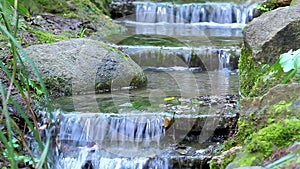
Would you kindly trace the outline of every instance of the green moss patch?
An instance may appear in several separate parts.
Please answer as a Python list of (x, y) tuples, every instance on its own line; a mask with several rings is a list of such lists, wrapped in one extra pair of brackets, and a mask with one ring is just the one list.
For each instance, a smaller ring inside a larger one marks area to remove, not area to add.
[[(235, 168), (246, 166), (259, 166), (263, 164), (263, 163), (275, 150), (280, 149), (287, 147), (295, 142), (300, 140), (300, 119), (285, 119), (284, 121), (279, 121), (257, 131), (259, 132), (254, 132), (243, 141), (245, 146), (242, 152), (237, 155), (236, 153), (233, 162), (231, 165)], [(223, 168), (227, 166), (231, 161), (226, 160), (222, 165), (219, 165), (219, 167)], [(229, 158), (230, 160), (233, 156)]]
[(240, 74), (240, 90), (242, 95), (244, 96), (248, 96), (251, 90), (254, 85), (254, 83), (259, 76), (261, 75), (261, 71), (258, 66), (253, 60), (252, 57), (252, 51), (244, 46), (241, 50), (240, 58), (238, 68), (239, 66)]
[(37, 30), (29, 29), (28, 31), (34, 34), (38, 39), (38, 43), (52, 43), (56, 42), (60, 40), (64, 40), (68, 39), (67, 37), (59, 35), (57, 35), (41, 30)]
[(270, 156), (274, 151), (275, 147), (279, 149), (283, 148), (288, 146), (297, 140), (300, 140), (300, 120), (296, 119), (285, 119), (287, 120), (277, 122), (266, 127), (253, 134), (249, 137), (250, 142), (246, 146), (246, 151), (253, 153), (259, 152), (263, 154), (263, 158), (266, 158)]
[[(259, 165), (269, 156), (273, 153), (274, 146), (279, 149), (285, 147), (289, 145), (295, 141), (300, 139), (300, 118), (299, 99), (289, 102), (283, 100), (276, 104), (271, 105), (267, 108), (252, 112), (247, 114), (247, 116), (241, 116), (238, 122), (238, 131), (237, 135), (233, 137), (226, 141), (223, 145), (223, 152), (229, 150), (233, 147), (241, 146), (245, 146), (242, 155), (238, 155), (234, 162), (237, 166), (244, 166)], [(210, 165), (219, 167), (226, 166), (233, 160), (237, 154), (232, 154), (227, 160), (219, 164), (212, 160)], [(255, 102), (261, 102), (256, 99)], [(232, 159), (231, 161), (228, 159)]]

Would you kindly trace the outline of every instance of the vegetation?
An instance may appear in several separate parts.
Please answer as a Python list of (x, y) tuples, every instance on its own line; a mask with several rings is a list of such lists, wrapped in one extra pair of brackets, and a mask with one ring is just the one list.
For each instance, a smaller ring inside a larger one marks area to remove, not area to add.
[(291, 50), (289, 52), (282, 54), (276, 63), (272, 65), (266, 64), (263, 65), (259, 63), (256, 63), (253, 61), (251, 52), (247, 47), (243, 47), (241, 52), (241, 56), (239, 61), (240, 77), (240, 89), (243, 96), (251, 96), (249, 97), (257, 96), (261, 96), (267, 92), (271, 88), (280, 83), (285, 84), (293, 82), (300, 82), (300, 71), (299, 66), (300, 62), (299, 55), (300, 50), (295, 51)]
[[(30, 84), (30, 80), (28, 77), (24, 63), (27, 62), (32, 68), (38, 79), (38, 84), (36, 84), (43, 93), (44, 99), (48, 103), (49, 101), (46, 89), (40, 75), (36, 69), (33, 63), (25, 52), (20, 44), (16, 39), (18, 34), (19, 25), (21, 25), (19, 17), (21, 14), (25, 16), (29, 17), (29, 13), (24, 6), (18, 4), (18, 1), (9, 0), (7, 1), (0, 1), (0, 29), (2, 36), (9, 44), (11, 57), (7, 57), (7, 61), (1, 60), (0, 65), (1, 69), (1, 73), (5, 74), (0, 83), (0, 92), (1, 100), (0, 109), (1, 113), (0, 122), (4, 127), (0, 132), (0, 139), (6, 148), (0, 147), (2, 153), (0, 155), (8, 161), (7, 166), (3, 166), (3, 168), (18, 168), (18, 162), (28, 163), (36, 168), (47, 168), (47, 162), (46, 155), (49, 147), (50, 137), (48, 138), (46, 146), (43, 143), (39, 131), (38, 121), (32, 107), (32, 93), (37, 92)], [(24, 137), (25, 133), (29, 130), (32, 132), (39, 146), (40, 151), (42, 154), (39, 159), (35, 158)], [(20, 116), (25, 122), (24, 127), (22, 130), (12, 116)], [(18, 93), (23, 97), (19, 100), (12, 95), (13, 91)], [(25, 103), (26, 110), (25, 112), (21, 103)], [(16, 112), (10, 112), (10, 108), (17, 110)], [(8, 83), (3, 83), (6, 76)], [(26, 154), (21, 150), (26, 149)]]
[(293, 3), (292, 0), (283, 1), (273, 0), (267, 0), (261, 3), (257, 6), (257, 9), (264, 13), (265, 12), (267, 12), (275, 9), (281, 7), (290, 5), (291, 3), (292, 1), (292, 5), (296, 2), (294, 1)]
[[(284, 79), (283, 83), (285, 84), (289, 82), (290, 80), (298, 75), (299, 78), (300, 72), (300, 49), (299, 49), (295, 51), (291, 50), (288, 52), (281, 55), (279, 59), (279, 62), (284, 72), (288, 72), (288, 76)], [(299, 82), (300, 82), (300, 79), (298, 78), (294, 79)]]

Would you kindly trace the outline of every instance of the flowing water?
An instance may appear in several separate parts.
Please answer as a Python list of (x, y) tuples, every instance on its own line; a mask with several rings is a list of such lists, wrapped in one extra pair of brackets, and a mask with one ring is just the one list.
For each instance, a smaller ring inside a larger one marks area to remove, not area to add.
[(126, 169), (161, 168), (165, 169), (178, 168), (209, 168), (207, 163), (212, 156), (212, 152), (217, 149), (218, 143), (231, 135), (236, 122), (235, 109), (237, 105), (238, 85), (238, 77), (237, 62), (239, 54), (239, 45), (242, 40), (241, 27), (253, 18), (254, 6), (230, 3), (196, 3), (184, 4), (141, 2), (134, 2), (135, 8), (135, 14), (114, 21), (123, 25), (124, 29), (121, 33), (108, 37), (106, 41), (122, 50), (130, 55), (134, 61), (142, 67), (148, 79), (148, 84), (144, 88), (138, 89), (123, 88), (119, 90), (114, 90), (109, 93), (84, 95), (58, 98), (54, 103), (56, 109), (54, 113), (57, 124), (55, 139), (52, 144), (52, 168), (65, 169), (74, 168), (113, 169), (117, 168)]

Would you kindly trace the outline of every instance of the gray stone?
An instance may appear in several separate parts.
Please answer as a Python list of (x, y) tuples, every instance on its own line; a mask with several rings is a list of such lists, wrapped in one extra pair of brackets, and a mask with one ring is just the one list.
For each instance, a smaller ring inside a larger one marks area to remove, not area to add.
[[(108, 46), (102, 42), (88, 39), (69, 39), (71, 40), (62, 41), (52, 44), (33, 45), (25, 49), (28, 54), (34, 62), (42, 77), (45, 81), (50, 93), (58, 96), (65, 95), (91, 93), (125, 87), (134, 86), (139, 87), (145, 85), (147, 80), (143, 70), (129, 57), (120, 51)], [(29, 70), (31, 78), (36, 79), (30, 68)]]
[[(273, 87), (264, 95), (262, 97), (248, 98), (243, 99), (240, 114), (243, 115), (248, 115), (253, 112), (259, 112), (265, 115), (265, 111), (270, 108), (270, 107), (280, 103), (280, 101), (292, 102), (296, 102), (293, 105), (292, 109), (295, 110), (296, 115), (297, 113), (297, 109), (299, 109), (299, 107), (295, 106), (299, 103), (297, 101), (300, 97), (300, 92), (299, 94), (300, 88), (300, 84), (298, 83), (294, 83), (290, 84), (279, 84)], [(291, 112), (290, 115), (294, 114), (295, 113)]]
[(269, 63), (275, 63), (281, 54), (286, 52), (292, 49), (296, 50), (296, 49), (300, 48), (300, 6), (293, 6), (289, 7), (283, 7), (266, 13), (261, 16), (254, 19), (246, 26), (243, 32), (244, 36), (244, 45), (252, 51), (253, 57), (256, 62)]

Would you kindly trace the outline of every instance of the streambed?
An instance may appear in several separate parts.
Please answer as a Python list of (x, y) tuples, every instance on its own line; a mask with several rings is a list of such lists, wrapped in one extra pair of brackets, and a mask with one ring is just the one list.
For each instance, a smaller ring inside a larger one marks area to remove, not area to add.
[[(168, 17), (170, 13), (157, 13), (165, 8), (165, 3), (151, 3), (152, 7), (161, 10), (147, 11), (150, 5), (146, 2), (138, 2), (136, 10), (135, 19), (131, 17), (116, 21), (127, 28), (120, 34), (107, 37), (106, 41), (128, 53), (144, 70), (148, 79), (148, 84), (144, 88), (138, 89), (125, 88), (110, 91), (110, 93), (94, 94), (58, 98), (54, 103), (56, 109), (54, 113), (57, 123), (56, 140), (53, 144), (53, 161), (52, 168), (100, 168), (125, 168), (209, 168), (208, 163), (222, 141), (236, 132), (236, 126), (239, 90), (238, 71), (235, 69), (237, 62), (230, 62), (238, 56), (239, 45), (242, 39), (241, 30), (243, 24), (252, 19), (251, 7), (235, 5), (231, 3), (210, 3), (212, 11), (205, 10), (207, 16), (214, 16), (212, 20), (193, 22), (169, 22), (162, 17)], [(196, 13), (196, 8), (189, 5), (180, 4), (181, 14)], [(177, 41), (171, 41), (165, 46), (159, 43), (167, 41), (172, 38), (178, 41), (175, 47), (169, 45)], [(224, 10), (228, 15), (216, 13), (214, 9)], [(238, 15), (240, 19), (232, 19), (231, 12)], [(208, 8), (206, 4), (197, 4), (193, 6)], [(162, 20), (152, 19), (159, 16)], [(134, 42), (141, 39), (139, 45)], [(142, 21), (140, 16), (147, 16)], [(231, 17), (226, 19), (221, 17)]]

